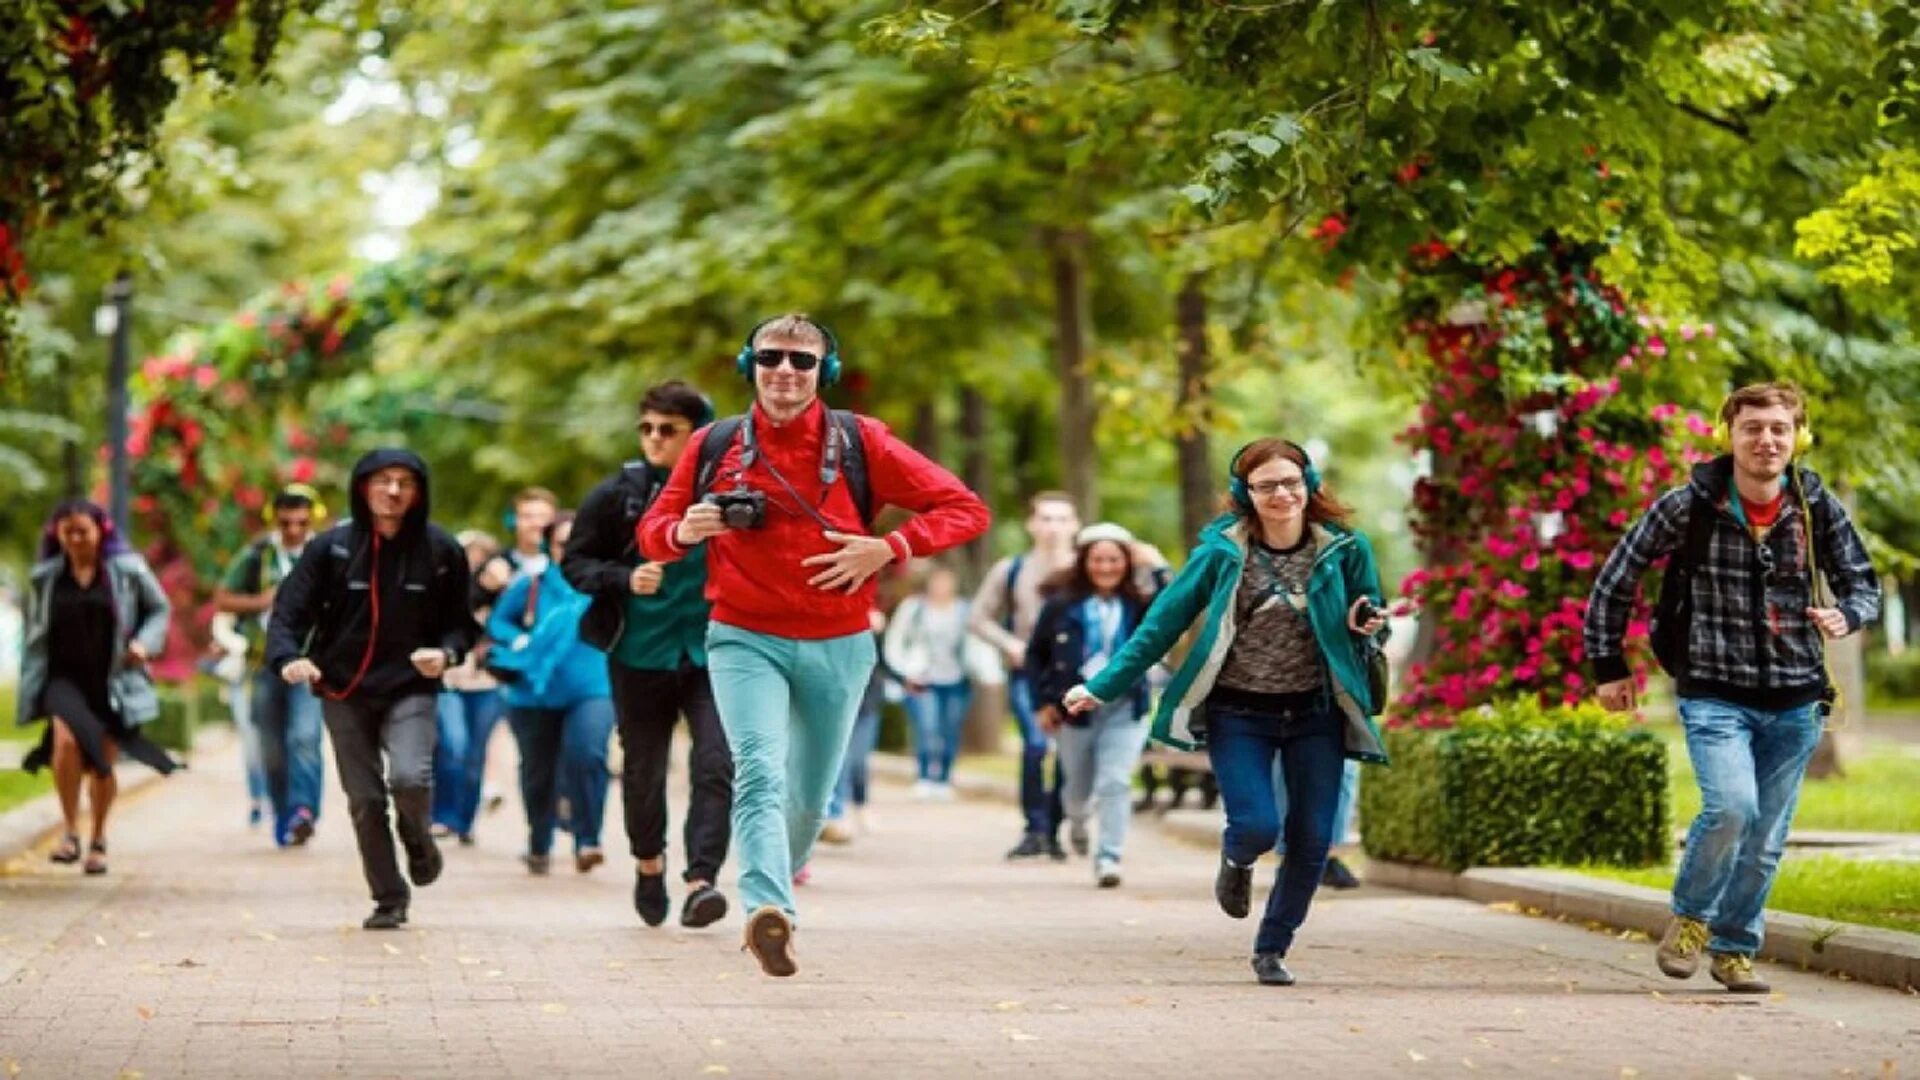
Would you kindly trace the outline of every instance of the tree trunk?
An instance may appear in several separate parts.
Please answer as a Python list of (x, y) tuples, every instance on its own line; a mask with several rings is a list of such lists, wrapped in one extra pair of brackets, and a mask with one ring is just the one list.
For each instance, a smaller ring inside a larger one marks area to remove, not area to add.
[(1214, 515), (1216, 484), (1212, 474), (1210, 436), (1213, 418), (1211, 390), (1211, 359), (1207, 338), (1207, 301), (1204, 272), (1188, 275), (1176, 299), (1179, 375), (1177, 446), (1183, 537), (1191, 541)]
[(1088, 235), (1083, 229), (1049, 229), (1047, 239), (1054, 289), (1056, 371), (1060, 386), (1059, 431), (1063, 481), (1085, 521), (1097, 520), (1100, 511), (1094, 437), (1097, 415), (1087, 357), (1091, 318), (1087, 268)]
[[(969, 386), (962, 388), (960, 430), (962, 441), (962, 479), (982, 500), (992, 503), (992, 477), (988, 427), (988, 407), (984, 397), (976, 387)], [(991, 555), (988, 535), (983, 535), (967, 545), (965, 552), (968, 565), (968, 581), (978, 581)]]
[(936, 461), (940, 460), (940, 433), (937, 406), (935, 402), (929, 400), (918, 403), (914, 411), (912, 445), (927, 457)]

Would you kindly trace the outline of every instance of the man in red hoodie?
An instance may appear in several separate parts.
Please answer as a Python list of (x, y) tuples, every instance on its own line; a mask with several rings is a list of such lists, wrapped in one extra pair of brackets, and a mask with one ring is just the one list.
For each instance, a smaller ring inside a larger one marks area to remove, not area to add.
[[(891, 563), (935, 554), (980, 536), (991, 522), (987, 507), (952, 474), (916, 451), (871, 417), (835, 416), (819, 401), (818, 390), (839, 377), (837, 346), (830, 332), (804, 315), (786, 315), (756, 326), (738, 357), (739, 368), (755, 385), (757, 399), (746, 417), (700, 431), (635, 531), (647, 559), (669, 564), (706, 542), (711, 623), (708, 638), (709, 674), (735, 762), (734, 838), (740, 861), (740, 895), (749, 913), (745, 942), (768, 975), (794, 975), (792, 874), (805, 865), (824, 818), (876, 652), (868, 620), (878, 571)], [(707, 492), (755, 492), (765, 501), (756, 523), (740, 509), (731, 528), (721, 507), (701, 501), (704, 460)], [(864, 515), (887, 504), (916, 514), (885, 537), (870, 536)], [(727, 439), (724, 450), (703, 447), (709, 435)], [(853, 481), (861, 477), (869, 505), (863, 508)], [(849, 428), (857, 430), (858, 446), (848, 446)]]

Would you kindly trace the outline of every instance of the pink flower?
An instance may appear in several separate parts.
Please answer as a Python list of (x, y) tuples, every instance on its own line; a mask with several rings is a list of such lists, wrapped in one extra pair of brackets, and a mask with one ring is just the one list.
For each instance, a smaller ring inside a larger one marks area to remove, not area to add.
[(1665, 342), (1659, 337), (1655, 336), (1648, 339), (1646, 346), (1647, 351), (1655, 357), (1667, 355), (1667, 348)]
[(203, 365), (194, 369), (194, 381), (197, 387), (202, 390), (208, 390), (218, 383), (219, 379), (217, 370), (210, 365)]
[(1592, 568), (1595, 561), (1593, 553), (1586, 550), (1578, 550), (1566, 553), (1565, 558), (1568, 564), (1576, 569), (1584, 571)]
[(1682, 411), (1679, 405), (1672, 403), (1665, 403), (1652, 408), (1650, 415), (1653, 420), (1663, 422), (1677, 415)]
[(1540, 565), (1540, 560), (1538, 554), (1534, 552), (1530, 552), (1521, 559), (1520, 565), (1522, 569), (1528, 572), (1537, 571)]

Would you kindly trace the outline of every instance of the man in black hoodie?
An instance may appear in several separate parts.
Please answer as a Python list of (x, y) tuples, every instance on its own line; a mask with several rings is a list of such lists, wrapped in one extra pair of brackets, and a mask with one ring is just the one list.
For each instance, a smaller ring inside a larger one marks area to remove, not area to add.
[(383, 448), (369, 452), (355, 465), (350, 483), (352, 518), (313, 539), (277, 592), (268, 634), (267, 663), (289, 683), (310, 683), (320, 695), (375, 909), (362, 925), (368, 929), (396, 929), (406, 922), (410, 891), (398, 868), (387, 809), (390, 791), (412, 882), (423, 887), (438, 878), (443, 863), (429, 831), (436, 707), (441, 675), (471, 648), (480, 632), (468, 608), (469, 573), (464, 553), (453, 538), (429, 522), (428, 474), (424, 462), (410, 451)]

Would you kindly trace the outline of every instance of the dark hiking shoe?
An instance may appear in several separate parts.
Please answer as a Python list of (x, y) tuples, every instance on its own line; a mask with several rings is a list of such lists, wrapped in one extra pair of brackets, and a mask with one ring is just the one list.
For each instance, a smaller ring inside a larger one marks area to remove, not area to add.
[(1359, 888), (1362, 882), (1342, 860), (1333, 856), (1327, 862), (1323, 873), (1322, 885), (1338, 890), (1350, 890)]
[(1756, 974), (1751, 957), (1730, 953), (1715, 953), (1711, 955), (1710, 972), (1711, 978), (1733, 993), (1752, 994), (1765, 994), (1771, 991), (1770, 985)]
[(546, 854), (535, 854), (527, 853), (519, 857), (531, 876), (546, 876), (550, 873), (551, 865), (551, 856)]
[(702, 928), (722, 920), (728, 911), (728, 903), (724, 895), (711, 885), (704, 885), (691, 892), (686, 898), (680, 920), (681, 926), (689, 928)]
[(1046, 840), (1046, 851), (1049, 858), (1055, 862), (1066, 862), (1069, 856), (1067, 851), (1061, 844), (1057, 837), (1053, 837)]
[(670, 912), (670, 899), (667, 892), (664, 868), (660, 874), (637, 873), (633, 897), (635, 909), (647, 926), (657, 927), (664, 922)]
[(1020, 860), (1039, 857), (1046, 854), (1047, 850), (1045, 837), (1037, 833), (1027, 833), (1017, 845), (1006, 853), (1007, 860)]
[(1284, 956), (1276, 953), (1257, 954), (1251, 962), (1258, 980), (1262, 985), (1277, 986), (1294, 986), (1295, 978), (1284, 964)]
[(407, 907), (404, 903), (397, 905), (379, 905), (363, 922), (363, 930), (398, 930), (408, 921)]
[(437, 845), (429, 837), (420, 849), (408, 851), (408, 876), (415, 886), (427, 886), (435, 882), (441, 874), (444, 864), (443, 859)]
[(1236, 867), (1223, 854), (1217, 874), (1215, 886), (1216, 899), (1223, 912), (1236, 919), (1244, 919), (1250, 914), (1252, 878), (1252, 867)]
[(743, 951), (751, 951), (767, 976), (788, 977), (797, 974), (798, 966), (792, 943), (793, 929), (791, 921), (785, 913), (776, 907), (766, 906), (756, 910), (747, 921)]

